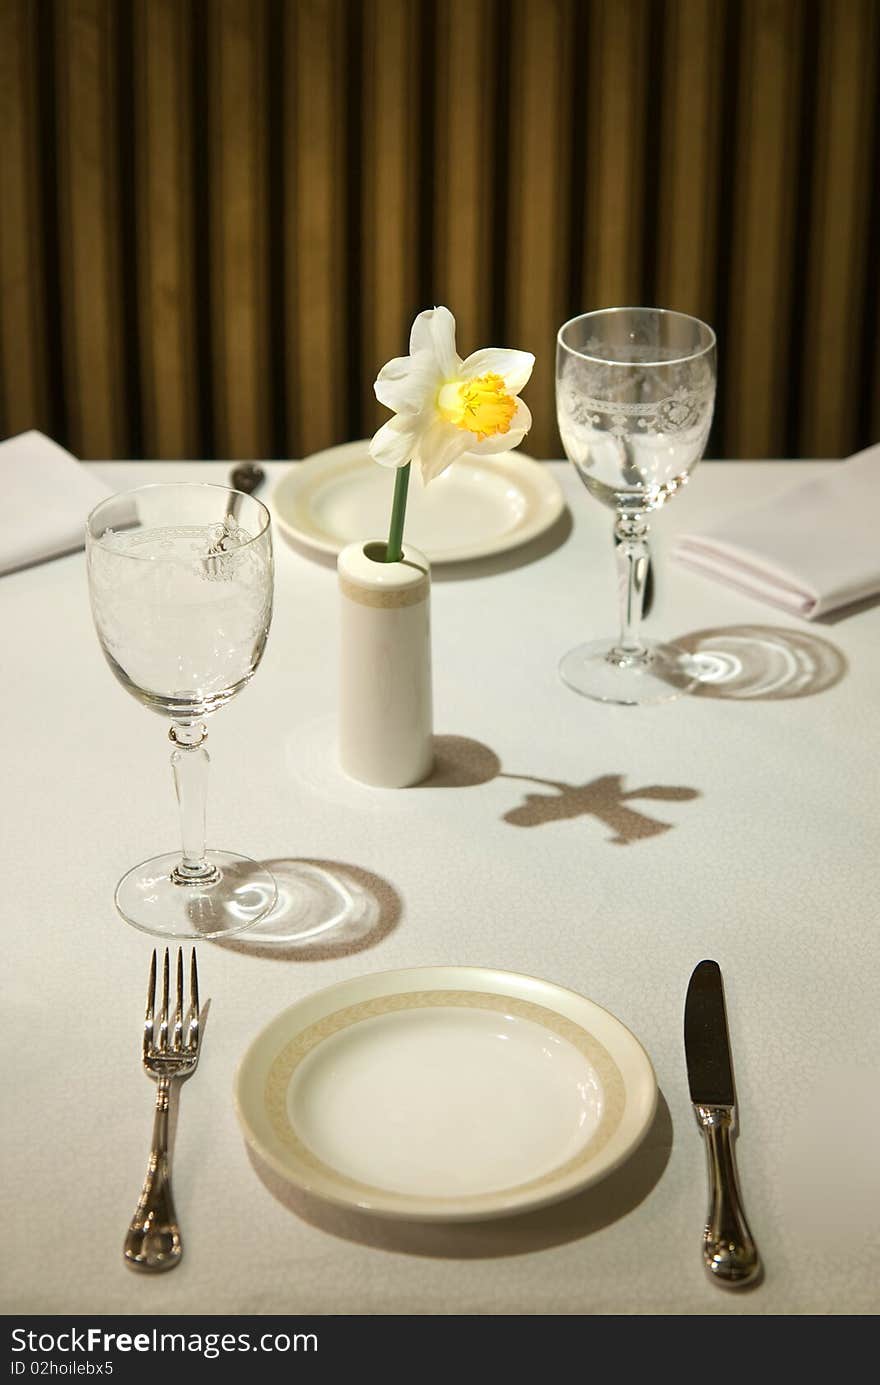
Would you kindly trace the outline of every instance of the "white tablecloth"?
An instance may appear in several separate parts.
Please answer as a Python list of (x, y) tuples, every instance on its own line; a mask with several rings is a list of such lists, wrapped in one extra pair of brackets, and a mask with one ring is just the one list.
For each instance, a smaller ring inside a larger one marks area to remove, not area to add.
[[(173, 1275), (151, 1279), (129, 1274), (119, 1252), (145, 1167), (154, 1088), (140, 1073), (139, 1032), (151, 939), (124, 925), (113, 910), (113, 885), (128, 866), (177, 841), (165, 729), (112, 680), (91, 626), (82, 553), (0, 579), (4, 885), (4, 1309), (5, 1313), (549, 1313), (776, 1314), (876, 1312), (880, 1241), (874, 1156), (877, 1140), (877, 886), (880, 609), (869, 607), (811, 627), (664, 561), (674, 533), (703, 526), (724, 510), (817, 473), (818, 463), (707, 464), (653, 525), (659, 595), (647, 629), (672, 638), (760, 625), (789, 642), (799, 679), (765, 697), (704, 695), (643, 709), (605, 707), (576, 696), (558, 680), (557, 659), (576, 641), (612, 632), (616, 615), (610, 520), (563, 464), (553, 464), (569, 501), (574, 528), (557, 547), (435, 573), (432, 613), (437, 735), (480, 742), (502, 767), (487, 783), (381, 792), (345, 780), (334, 763), (336, 577), (333, 568), (295, 552), (278, 534), (275, 617), (265, 659), (250, 688), (211, 725), (210, 840), (279, 863), (300, 858), (337, 863), (372, 877), (382, 913), (371, 938), (306, 954), (269, 956), (246, 943), (201, 946), (202, 991), (212, 1001), (199, 1074), (183, 1089), (173, 1172), (187, 1254)], [(349, 1220), (314, 1207), (293, 1211), (255, 1175), (237, 1126), (230, 1091), (239, 1056), (267, 1019), (304, 994), (359, 973), (435, 962), (483, 965), (542, 976), (581, 992), (613, 1012), (637, 1034), (653, 1060), (663, 1099), (649, 1140), (620, 1173), (573, 1201), (507, 1223), (435, 1230)], [(767, 1266), (756, 1291), (731, 1296), (706, 1281), (698, 1249), (706, 1201), (704, 1150), (689, 1103), (682, 1043), (683, 996), (693, 965), (715, 957), (724, 971), (741, 1115), (738, 1160), (748, 1213)], [(149, 478), (226, 477), (222, 464), (97, 464), (93, 470), (121, 490)], [(661, 788), (620, 802), (619, 792)]]

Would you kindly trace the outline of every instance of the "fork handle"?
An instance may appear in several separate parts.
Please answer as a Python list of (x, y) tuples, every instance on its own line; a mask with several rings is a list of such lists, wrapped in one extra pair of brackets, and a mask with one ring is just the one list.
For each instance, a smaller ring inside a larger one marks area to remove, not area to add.
[(124, 1258), (133, 1269), (148, 1272), (160, 1272), (173, 1268), (182, 1257), (182, 1243), (172, 1196), (168, 1143), (168, 1121), (170, 1078), (161, 1075), (157, 1080), (157, 1090), (151, 1149), (142, 1191), (124, 1242)]

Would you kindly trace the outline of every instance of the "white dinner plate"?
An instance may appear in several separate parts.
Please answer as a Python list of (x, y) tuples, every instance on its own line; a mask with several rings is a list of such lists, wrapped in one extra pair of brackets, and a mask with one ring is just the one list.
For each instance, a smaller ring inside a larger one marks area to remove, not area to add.
[[(547, 467), (514, 451), (486, 458), (466, 454), (425, 487), (419, 467), (413, 465), (407, 502), (406, 539), (433, 563), (448, 563), (483, 557), (517, 547), (548, 529), (561, 515), (565, 503), (560, 488)], [(311, 549), (337, 555), (348, 543), (363, 539), (383, 539), (388, 532), (394, 483), (393, 471), (374, 462), (368, 454), (369, 439), (326, 450), (290, 467), (273, 492), (272, 505), (278, 527), (288, 538)]]
[(522, 975), (471, 967), (430, 967), (367, 975), (343, 982), (299, 1001), (272, 1020), (248, 1048), (235, 1077), (236, 1108), (246, 1140), (273, 1171), (294, 1186), (336, 1204), (384, 1216), (425, 1221), (466, 1221), (502, 1216), (555, 1202), (601, 1179), (633, 1152), (652, 1122), (658, 1093), (651, 1063), (638, 1041), (620, 1021), (589, 1000), (553, 984)]

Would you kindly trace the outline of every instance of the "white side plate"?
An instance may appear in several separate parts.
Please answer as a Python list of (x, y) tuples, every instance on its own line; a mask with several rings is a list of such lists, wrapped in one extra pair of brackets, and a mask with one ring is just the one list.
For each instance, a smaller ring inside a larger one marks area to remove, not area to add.
[[(425, 488), (418, 465), (412, 468), (407, 505), (406, 540), (426, 554), (431, 563), (447, 563), (483, 557), (517, 547), (545, 531), (558, 519), (564, 507), (563, 494), (548, 468), (516, 451), (486, 458), (465, 455)], [(313, 550), (336, 555), (351, 541), (387, 537), (394, 483), (394, 472), (371, 461), (368, 452), (369, 439), (334, 447), (292, 466), (275, 488), (271, 505), (278, 527), (288, 538)]]
[(465, 1221), (501, 1216), (557, 1201), (605, 1176), (631, 1154), (650, 1126), (656, 1106), (656, 1083), (649, 1059), (631, 1032), (605, 1010), (573, 992), (530, 977), (477, 968), (434, 967), (368, 975), (330, 987), (287, 1008), (260, 1033), (243, 1058), (234, 1083), (237, 1112), (247, 1142), (274, 1171), (294, 1186), (335, 1203), (384, 1216), (427, 1221)]

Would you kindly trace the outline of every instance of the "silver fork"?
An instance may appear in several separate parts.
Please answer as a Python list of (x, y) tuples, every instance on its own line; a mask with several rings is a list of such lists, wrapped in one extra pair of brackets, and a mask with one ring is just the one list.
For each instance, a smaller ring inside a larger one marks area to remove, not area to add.
[(189, 1005), (185, 1018), (183, 1002), (183, 951), (178, 949), (176, 984), (176, 1001), (173, 1018), (169, 1019), (169, 950), (164, 953), (162, 1000), (157, 1036), (155, 1022), (157, 955), (154, 949), (150, 970), (143, 1040), (143, 1065), (146, 1072), (157, 1084), (152, 1144), (144, 1185), (124, 1243), (124, 1259), (134, 1269), (150, 1272), (164, 1271), (174, 1267), (182, 1256), (182, 1242), (172, 1197), (168, 1140), (168, 1114), (171, 1083), (191, 1076), (198, 1062), (200, 1040), (198, 982), (195, 948), (191, 956)]

